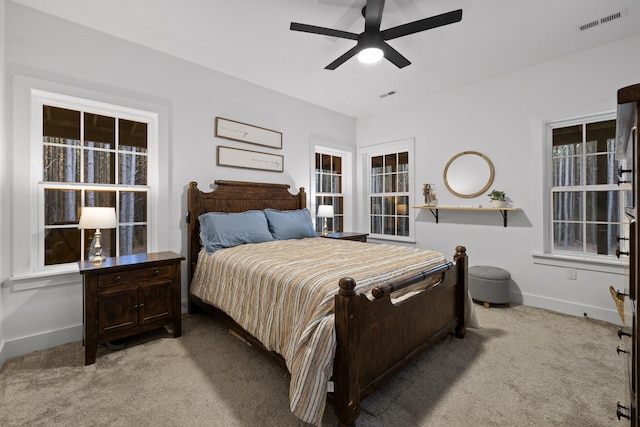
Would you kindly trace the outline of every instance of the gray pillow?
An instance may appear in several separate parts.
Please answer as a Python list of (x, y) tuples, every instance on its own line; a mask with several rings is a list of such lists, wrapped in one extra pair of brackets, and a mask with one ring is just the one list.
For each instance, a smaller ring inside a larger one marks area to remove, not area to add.
[(212, 253), (219, 249), (237, 246), (242, 244), (266, 242), (275, 240), (268, 227), (267, 220), (263, 211), (255, 210), (238, 213), (209, 212), (199, 216), (200, 230), (201, 241), (207, 252)]
[(318, 237), (314, 228), (310, 213), (307, 208), (299, 210), (295, 210), (283, 211), (271, 209), (264, 210), (268, 223), (269, 229), (276, 240), (298, 239), (308, 237)]

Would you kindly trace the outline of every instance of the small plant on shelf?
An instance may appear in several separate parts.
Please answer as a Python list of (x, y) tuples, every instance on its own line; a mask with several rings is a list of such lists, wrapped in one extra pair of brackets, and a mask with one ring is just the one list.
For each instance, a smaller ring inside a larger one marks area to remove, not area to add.
[(503, 207), (507, 204), (505, 192), (496, 190), (492, 190), (488, 195), (491, 201), (491, 204), (496, 207)]
[(496, 190), (492, 190), (488, 195), (489, 198), (493, 201), (506, 201), (506, 197), (505, 192)]

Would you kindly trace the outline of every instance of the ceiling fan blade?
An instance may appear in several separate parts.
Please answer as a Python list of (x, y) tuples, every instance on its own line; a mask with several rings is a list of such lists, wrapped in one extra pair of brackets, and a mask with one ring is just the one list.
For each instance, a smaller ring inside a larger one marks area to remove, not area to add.
[(368, 0), (364, 9), (365, 13), (365, 32), (376, 32), (380, 30), (380, 28), (385, 0)]
[(325, 67), (325, 69), (332, 70), (334, 70), (339, 66), (358, 53), (359, 49), (357, 45), (342, 55), (331, 63)]
[(347, 39), (353, 40), (357, 40), (358, 34), (353, 33), (344, 31), (311, 25), (293, 22), (291, 22), (290, 30), (304, 32), (329, 36)]
[(447, 25), (461, 21), (462, 17), (462, 9), (453, 11), (416, 21), (405, 24), (387, 29), (381, 32), (384, 40), (389, 40), (441, 26)]
[(411, 64), (411, 62), (396, 50), (388, 44), (386, 42), (382, 42), (379, 46), (384, 52), (384, 57), (398, 67), (398, 68), (402, 68)]

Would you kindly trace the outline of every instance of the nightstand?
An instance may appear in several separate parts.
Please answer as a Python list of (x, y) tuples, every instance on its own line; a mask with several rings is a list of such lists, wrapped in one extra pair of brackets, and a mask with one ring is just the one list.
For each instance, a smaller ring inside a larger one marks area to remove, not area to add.
[(186, 258), (174, 252), (158, 252), (108, 258), (100, 264), (82, 260), (78, 263), (80, 272), (83, 276), (83, 289), (85, 365), (94, 364), (96, 357), (98, 344), (124, 338), (146, 331), (163, 327), (168, 324), (172, 324), (173, 338), (181, 336), (181, 261)]
[(334, 233), (331, 233), (327, 235), (321, 237), (342, 240), (349, 240), (353, 241), (366, 242), (367, 240), (368, 233), (346, 232), (338, 232)]

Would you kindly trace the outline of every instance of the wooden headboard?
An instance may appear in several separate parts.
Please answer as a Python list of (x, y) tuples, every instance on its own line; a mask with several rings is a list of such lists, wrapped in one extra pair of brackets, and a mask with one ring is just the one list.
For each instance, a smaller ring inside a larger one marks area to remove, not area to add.
[(298, 193), (294, 195), (289, 192), (290, 185), (286, 184), (258, 183), (252, 182), (217, 180), (213, 183), (218, 187), (213, 191), (207, 193), (199, 190), (196, 182), (190, 181), (188, 191), (188, 211), (187, 215), (188, 229), (188, 284), (191, 283), (201, 245), (199, 234), (199, 215), (208, 212), (241, 212), (249, 210), (262, 210), (268, 208), (286, 210), (302, 209), (306, 207), (306, 194), (304, 188), (300, 188)]

